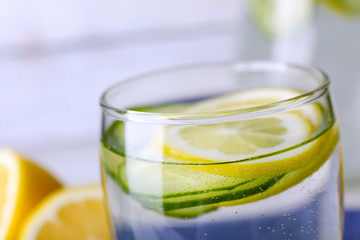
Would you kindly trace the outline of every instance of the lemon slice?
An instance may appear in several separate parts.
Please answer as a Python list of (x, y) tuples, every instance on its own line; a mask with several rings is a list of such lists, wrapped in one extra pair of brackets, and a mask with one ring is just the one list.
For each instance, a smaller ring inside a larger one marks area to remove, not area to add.
[(220, 124), (193, 126), (169, 127), (166, 133), (166, 153), (170, 153), (174, 157), (180, 157), (186, 161), (192, 161), (200, 163), (212, 161), (221, 162), (234, 161), (253, 157), (263, 155), (293, 146), (307, 139), (312, 133), (312, 124), (296, 114), (284, 113), (275, 116)]
[(101, 240), (111, 239), (110, 231), (105, 214), (102, 191), (100, 186), (95, 185), (93, 186), (86, 186), (69, 188), (58, 191), (52, 194), (42, 202), (32, 213), (27, 220), (21, 232), (19, 239), (25, 240), (41, 240), (66, 239), (70, 240), (91, 239), (103, 239)]
[[(307, 144), (302, 144), (312, 137), (323, 121), (321, 107), (314, 103), (291, 111), (273, 114), (269, 116), (254, 119), (218, 124), (191, 126), (169, 126), (165, 132), (163, 150), (166, 155), (183, 162), (201, 164), (205, 163), (238, 162), (237, 164), (228, 165), (204, 165), (201, 169), (226, 176), (249, 177), (257, 177), (267, 175), (280, 174), (294, 170), (306, 164), (311, 160), (308, 156), (318, 150), (320, 141), (313, 141)], [(201, 112), (227, 110), (268, 104), (298, 96), (300, 92), (296, 90), (281, 88), (262, 88), (238, 92), (228, 95), (207, 100), (197, 103), (187, 109), (186, 112)]]
[(47, 195), (53, 191), (61, 187), (61, 185), (57, 180), (44, 170), (32, 163), (26, 160), (18, 154), (11, 150), (7, 149), (1, 149), (0, 152), (0, 239), (16, 239), (19, 226), (25, 217), (33, 208), (41, 200)]

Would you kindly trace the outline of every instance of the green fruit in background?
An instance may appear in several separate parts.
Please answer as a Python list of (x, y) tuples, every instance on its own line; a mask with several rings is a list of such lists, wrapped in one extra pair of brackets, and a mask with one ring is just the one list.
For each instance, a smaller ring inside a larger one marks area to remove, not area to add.
[(337, 12), (347, 15), (355, 16), (356, 15), (360, 16), (360, 0), (323, 0), (324, 3), (332, 9), (333, 9)]
[(292, 35), (306, 27), (311, 22), (312, 22), (315, 16), (316, 2), (315, 0), (249, 0), (249, 10), (253, 23), (264, 36), (271, 38), (283, 38)]

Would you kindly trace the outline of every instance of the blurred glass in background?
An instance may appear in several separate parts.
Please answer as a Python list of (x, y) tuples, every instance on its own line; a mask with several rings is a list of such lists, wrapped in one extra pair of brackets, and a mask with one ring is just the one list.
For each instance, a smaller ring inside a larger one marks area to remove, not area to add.
[(317, 43), (316, 52), (314, 60), (315, 65), (325, 69), (330, 76), (332, 81), (331, 91), (332, 90), (341, 124), (342, 144), (344, 155), (345, 171), (347, 190), (360, 190), (360, 143), (358, 139), (360, 132), (360, 114), (359, 110), (360, 106), (360, 49), (360, 1), (356, 0), (331, 0), (324, 3), (328, 8), (326, 12), (320, 12), (317, 34)]
[(98, 148), (100, 113), (98, 99), (104, 88), (128, 76), (155, 69), (177, 65), (201, 62), (235, 60), (273, 60), (304, 64), (315, 64), (330, 74), (332, 82), (332, 90), (340, 117), (345, 161), (345, 168), (349, 186), (356, 186), (360, 181), (360, 162), (357, 158), (360, 154), (360, 148), (356, 137), (360, 135), (360, 114), (357, 110), (360, 105), (360, 71), (359, 67), (360, 57), (360, 12), (357, 0), (327, 0), (322, 2), (310, 0), (193, 0), (112, 1), (102, 2), (81, 0), (77, 1), (46, 2), (6, 1), (1, 3), (0, 12), (0, 129), (0, 145), (15, 148), (31, 156), (39, 163), (48, 168), (67, 184), (77, 184), (91, 181), (96, 182), (100, 180), (98, 157)]

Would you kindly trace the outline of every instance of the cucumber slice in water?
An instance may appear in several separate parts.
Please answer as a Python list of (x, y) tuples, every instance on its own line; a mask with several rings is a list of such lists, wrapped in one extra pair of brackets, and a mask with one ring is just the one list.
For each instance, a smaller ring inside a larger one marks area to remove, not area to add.
[(217, 209), (216, 204), (223, 202), (228, 202), (245, 198), (264, 192), (279, 181), (284, 175), (256, 178), (239, 178), (223, 176), (194, 170), (194, 165), (191, 170), (186, 165), (168, 164), (146, 161), (124, 157), (117, 154), (102, 146), (101, 154), (103, 161), (104, 168), (109, 175), (117, 182), (124, 192), (128, 194), (145, 207), (174, 217), (187, 218), (195, 217), (201, 214)]

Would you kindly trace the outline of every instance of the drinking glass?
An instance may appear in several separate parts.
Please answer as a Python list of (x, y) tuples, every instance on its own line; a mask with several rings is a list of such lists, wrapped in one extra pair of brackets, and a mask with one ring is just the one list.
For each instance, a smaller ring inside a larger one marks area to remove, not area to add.
[(108, 215), (115, 239), (124, 240), (165, 240), (272, 239), (321, 239), (342, 239), (343, 219), (343, 187), (342, 162), (337, 123), (328, 91), (329, 80), (326, 74), (315, 68), (272, 62), (227, 62), (186, 66), (143, 74), (120, 82), (107, 90), (101, 98), (102, 114), (102, 134), (100, 152), (101, 158), (102, 182), (105, 193)]

